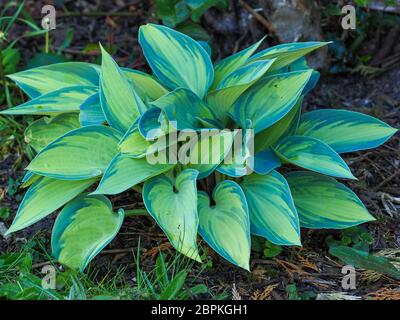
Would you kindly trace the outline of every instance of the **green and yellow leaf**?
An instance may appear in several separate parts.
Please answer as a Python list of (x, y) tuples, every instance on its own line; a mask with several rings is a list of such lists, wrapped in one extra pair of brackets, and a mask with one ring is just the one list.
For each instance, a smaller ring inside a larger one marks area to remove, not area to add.
[(299, 135), (313, 137), (318, 139), (326, 143), (339, 153), (351, 152), (356, 151), (374, 148), (386, 142), (397, 130), (380, 120), (365, 114), (346, 110), (327, 109), (323, 109), (306, 113), (301, 117), (301, 121), (297, 133)]
[(25, 228), (35, 223), (53, 212), (85, 190), (93, 184), (98, 179), (94, 178), (85, 180), (71, 181), (58, 180), (46, 177), (43, 177), (38, 180), (27, 190), (12, 224), (7, 233), (15, 232)]
[(369, 221), (375, 220), (369, 213), (359, 198), (349, 188), (333, 179), (313, 172), (299, 171), (301, 172), (293, 172), (286, 175), (299, 217), (301, 226), (308, 228), (341, 229), (351, 227)]
[(197, 239), (198, 220), (197, 207), (197, 188), (196, 183), (198, 172), (192, 169), (186, 169), (177, 175), (175, 181), (164, 175), (153, 178), (145, 182), (143, 188), (143, 200), (147, 210), (156, 221), (167, 236), (169, 240), (177, 251), (195, 260), (201, 262), (196, 243)]
[(209, 195), (203, 192), (199, 192), (198, 197), (199, 232), (202, 237), (217, 253), (230, 262), (249, 271), (250, 246), (250, 228), (248, 207), (244, 193), (238, 184), (233, 181), (227, 180), (219, 183), (213, 191), (213, 200), (215, 204), (212, 205)]
[(96, 125), (92, 125), (79, 128), (69, 132), (53, 141), (43, 149), (37, 155), (28, 166), (27, 169), (37, 174), (58, 179), (67, 180), (80, 180), (100, 176), (104, 173), (109, 163), (118, 152), (118, 143), (121, 138), (119, 132), (109, 127)]
[(278, 245), (301, 245), (299, 218), (294, 204), (289, 186), (284, 177), (276, 171), (272, 171), (269, 175), (261, 175), (255, 174), (244, 177), (241, 187), (242, 187), (248, 203), (250, 218), (251, 232), (256, 235), (261, 236)]
[(52, 255), (61, 263), (71, 268), (83, 272), (89, 263), (107, 244), (111, 242), (118, 232), (122, 224), (124, 217), (124, 211), (121, 209), (117, 214), (112, 212), (112, 203), (105, 197), (100, 195), (92, 196), (82, 195), (66, 205), (58, 216), (53, 227), (51, 243), (52, 251)]
[(283, 160), (303, 168), (331, 176), (341, 178), (356, 179), (345, 162), (333, 149), (323, 142), (314, 138), (298, 136), (292, 136), (285, 139), (276, 147), (276, 151)]

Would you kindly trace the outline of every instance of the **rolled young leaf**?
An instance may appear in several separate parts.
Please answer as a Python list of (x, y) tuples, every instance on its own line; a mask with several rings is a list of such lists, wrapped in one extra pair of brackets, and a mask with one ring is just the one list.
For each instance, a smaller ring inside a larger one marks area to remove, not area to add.
[(67, 114), (62, 114), (55, 117), (51, 118), (44, 117), (40, 119), (35, 121), (29, 125), (25, 131), (25, 141), (31, 145), (38, 153), (51, 142), (57, 138), (72, 130), (79, 128), (80, 126), (77, 114), (73, 113)]
[(169, 240), (177, 251), (197, 261), (201, 262), (196, 243), (197, 239), (198, 220), (197, 207), (197, 190), (196, 181), (198, 174), (197, 170), (190, 169), (186, 169), (179, 173), (174, 182), (166, 176), (159, 176), (151, 179), (145, 182), (143, 188), (143, 200), (147, 210), (156, 221), (167, 236)]
[(143, 138), (147, 140), (154, 140), (163, 135), (167, 134), (169, 130), (169, 125), (168, 120), (165, 114), (162, 110), (158, 108), (152, 107), (145, 111), (142, 115), (139, 120), (137, 125), (139, 131)]
[(250, 246), (251, 248), (249, 215), (248, 208), (245, 196), (239, 185), (233, 181), (227, 180), (219, 183), (215, 188), (213, 192), (213, 199), (216, 205), (211, 205), (209, 195), (203, 192), (199, 192), (198, 197), (199, 232), (202, 237), (217, 253), (230, 262), (249, 271)]
[(98, 179), (94, 178), (85, 180), (73, 181), (68, 181), (58, 180), (46, 177), (42, 177), (31, 186), (26, 193), (19, 207), (18, 211), (10, 228), (8, 229), (7, 234), (23, 229), (37, 222), (59, 208), (85, 190), (94, 183)]
[(101, 46), (102, 54), (102, 61), (100, 81), (100, 101), (103, 112), (110, 126), (118, 130), (122, 133), (125, 133), (132, 124), (146, 108), (144, 104), (124, 73), (120, 69), (111, 56)]
[(8, 76), (10, 78), (31, 98), (36, 98), (42, 95), (64, 88), (74, 86), (98, 86), (99, 81), (98, 66), (92, 64), (80, 62), (66, 62), (62, 63), (52, 64), (22, 71)]
[(306, 113), (301, 117), (301, 121), (297, 133), (299, 135), (313, 137), (318, 139), (330, 145), (336, 152), (341, 153), (363, 150), (377, 147), (387, 141), (391, 136), (397, 132), (397, 129), (393, 128), (387, 124), (371, 116), (356, 112), (346, 110), (328, 109), (323, 109)]
[(313, 228), (341, 229), (351, 227), (369, 221), (375, 220), (369, 213), (361, 201), (349, 188), (333, 179), (313, 172), (300, 171), (290, 173), (285, 176), (289, 184), (297, 211), (299, 215), (300, 223), (302, 227)]
[(111, 160), (118, 152), (118, 143), (121, 137), (119, 132), (107, 126), (93, 125), (79, 128), (69, 132), (55, 140), (38, 153), (38, 154), (27, 167), (27, 169), (37, 174), (64, 180), (79, 180), (86, 179), (102, 175)]
[(181, 33), (173, 30), (167, 27), (152, 24), (148, 24), (139, 28), (139, 41), (146, 59), (154, 73), (163, 84), (172, 89), (180, 87), (189, 89), (200, 98), (204, 97), (213, 80), (214, 73), (212, 63), (207, 53), (196, 41)]
[(256, 235), (261, 236), (278, 245), (301, 245), (299, 219), (288, 184), (283, 176), (276, 171), (272, 171), (269, 175), (259, 175), (255, 174), (245, 177), (241, 184), (248, 203), (250, 218), (251, 232)]
[(52, 255), (61, 263), (73, 269), (77, 269), (82, 272), (93, 258), (116, 236), (122, 224), (124, 217), (124, 211), (121, 209), (117, 214), (112, 212), (112, 203), (105, 197), (100, 195), (92, 196), (82, 195), (66, 205), (58, 216), (54, 224), (51, 239)]
[(288, 162), (307, 169), (335, 177), (352, 179), (356, 179), (345, 162), (333, 149), (323, 142), (313, 138), (297, 136), (292, 136), (283, 140), (275, 149), (281, 158)]
[(250, 124), (250, 128), (254, 128), (254, 132), (257, 133), (271, 126), (282, 118), (294, 107), (300, 96), (311, 75), (311, 71), (295, 71), (288, 73), (274, 75), (259, 81), (237, 99), (230, 112), (233, 119), (238, 123), (241, 128), (249, 128), (248, 122)]
[(96, 93), (97, 93), (97, 87), (89, 86), (73, 86), (60, 89), (45, 94), (31, 100), (15, 107), (1, 111), (0, 112), (2, 114), (19, 115), (17, 114), (46, 115), (55, 115), (63, 113), (78, 112), (81, 106), (87, 98)]

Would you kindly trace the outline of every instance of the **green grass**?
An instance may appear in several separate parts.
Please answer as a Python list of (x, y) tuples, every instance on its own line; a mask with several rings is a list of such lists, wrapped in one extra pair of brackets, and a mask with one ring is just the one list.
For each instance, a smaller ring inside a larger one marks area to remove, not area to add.
[[(12, 252), (0, 254), (0, 299), (25, 300), (117, 300), (172, 299), (190, 299), (200, 294), (207, 294), (209, 289), (204, 285), (195, 283), (203, 269), (199, 270), (197, 275), (193, 276), (189, 273), (193, 266), (193, 262), (181, 255), (177, 254), (167, 259), (165, 255), (160, 253), (154, 265), (144, 271), (140, 262), (140, 248), (132, 257), (136, 263), (136, 274), (133, 279), (125, 267), (119, 267), (116, 271), (109, 268), (100, 270), (93, 262), (85, 273), (79, 273), (69, 269), (60, 267), (48, 253), (43, 238), (37, 235)], [(42, 286), (42, 280), (47, 274), (42, 272), (44, 266), (50, 266), (54, 268), (56, 289), (47, 289)]]

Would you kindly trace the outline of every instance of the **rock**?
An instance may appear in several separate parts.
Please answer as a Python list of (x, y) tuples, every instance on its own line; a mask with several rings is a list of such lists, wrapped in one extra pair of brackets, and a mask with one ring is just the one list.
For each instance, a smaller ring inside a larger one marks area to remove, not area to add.
[[(320, 11), (314, 1), (306, 0), (274, 0), (270, 1), (258, 0), (258, 6), (263, 9), (263, 13), (272, 25), (274, 30), (271, 30), (282, 43), (302, 41), (325, 41), (320, 27), (321, 23)], [(327, 47), (324, 47), (309, 55), (307, 59), (311, 67), (318, 69), (323, 69), (327, 68), (328, 61), (327, 56), (328, 52)]]

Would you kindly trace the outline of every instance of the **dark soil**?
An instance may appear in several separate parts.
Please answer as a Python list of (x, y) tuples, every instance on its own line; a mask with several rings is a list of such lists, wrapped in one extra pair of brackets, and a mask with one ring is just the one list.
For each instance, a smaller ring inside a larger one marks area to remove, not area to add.
[[(205, 270), (197, 281), (206, 284), (214, 296), (223, 292), (246, 299), (283, 299), (287, 298), (286, 285), (295, 283), (299, 293), (310, 292), (341, 292), (341, 264), (334, 258), (329, 256), (325, 240), (328, 235), (338, 236), (340, 232), (329, 230), (316, 231), (303, 229), (302, 233), (303, 245), (301, 249), (286, 248), (276, 259), (265, 259), (260, 253), (253, 253), (250, 274), (227, 263), (212, 251), (208, 250), (214, 265)], [(100, 42), (113, 48), (114, 56), (121, 65), (147, 71), (146, 65), (137, 42), (137, 32), (140, 25), (150, 21), (156, 22), (152, 1), (122, 1), (64, 1), (64, 7), (57, 7), (59, 13), (69, 11), (71, 16), (59, 17), (57, 29), (51, 33), (55, 48), (62, 42), (68, 28), (74, 28), (74, 39), (70, 47), (63, 52), (71, 61), (95, 61), (99, 52), (81, 54), (82, 50), (87, 44)], [(390, 197), (400, 197), (400, 137), (397, 133), (389, 142), (377, 149), (349, 154), (344, 157), (359, 181), (347, 183), (360, 197), (377, 220), (366, 225), (373, 237), (372, 251), (400, 248), (400, 205), (391, 201)], [(316, 108), (338, 108), (358, 111), (378, 117), (395, 127), (400, 127), (400, 66), (398, 65), (378, 77), (369, 78), (349, 73), (342, 75), (322, 75), (320, 83), (306, 98), (304, 108), (307, 112)], [(154, 222), (146, 217), (127, 218), (117, 238), (93, 261), (99, 268), (126, 266), (127, 279), (133, 279), (135, 267), (130, 248), (136, 248), (140, 237), (143, 266), (152, 266), (159, 247), (165, 252), (173, 252), (166, 238)], [(223, 15), (213, 11), (222, 18), (228, 16), (236, 27), (232, 33), (214, 29), (219, 27), (209, 24), (206, 28), (213, 38), (214, 54), (217, 60), (256, 41), (250, 29), (254, 27), (254, 21), (249, 21), (248, 13), (236, 4), (231, 11)], [(11, 179), (18, 180), (23, 176), (22, 170), (28, 162), (27, 157), (10, 151), (0, 163), (0, 193), (1, 207), (9, 207), (14, 215), (23, 194), (21, 189), (11, 196), (8, 192)], [(399, 288), (400, 282), (384, 276), (374, 276), (362, 270), (357, 278), (357, 289), (348, 293), (365, 298), (379, 290)], [(0, 241), (0, 252), (10, 251), (16, 248), (16, 238), (27, 238), (39, 232), (49, 236), (55, 213), (44, 220), (8, 239)], [(143, 206), (137, 193), (129, 192), (113, 198), (115, 207), (133, 208)], [(25, 61), (43, 48), (43, 40), (31, 39), (20, 43)], [(131, 17), (102, 16), (94, 17), (74, 17), (72, 12), (131, 12)], [(33, 16), (39, 18), (42, 1), (28, 1)], [(15, 170), (13, 163), (22, 156), (22, 163)], [(197, 273), (199, 266), (194, 265), (193, 275)], [(262, 26), (256, 23), (256, 27), (265, 33)], [(5, 224), (11, 223), (11, 217)]]

